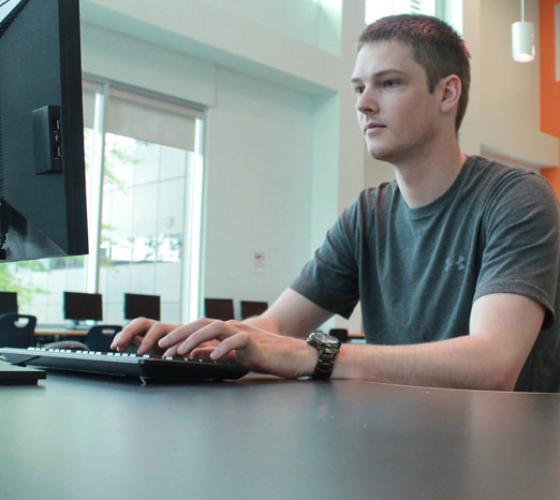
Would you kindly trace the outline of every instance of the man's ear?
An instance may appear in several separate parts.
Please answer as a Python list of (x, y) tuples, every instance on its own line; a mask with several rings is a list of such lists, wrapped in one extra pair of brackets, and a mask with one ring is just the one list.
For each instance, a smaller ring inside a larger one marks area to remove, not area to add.
[(456, 75), (450, 75), (443, 78), (440, 82), (442, 90), (440, 105), (440, 110), (444, 113), (448, 113), (458, 106), (458, 104), (462, 90), (462, 86), (460, 78)]

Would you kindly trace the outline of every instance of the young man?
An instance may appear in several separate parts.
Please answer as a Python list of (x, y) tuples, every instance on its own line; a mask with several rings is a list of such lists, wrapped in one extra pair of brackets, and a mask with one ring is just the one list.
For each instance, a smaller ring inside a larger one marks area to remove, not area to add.
[[(356, 114), (370, 155), (393, 164), (397, 181), (364, 190), (354, 204), (348, 207), (328, 233), (324, 243), (291, 286), (263, 315), (245, 322), (224, 322), (204, 319), (182, 326), (164, 324), (140, 318), (130, 323), (114, 341), (113, 348), (123, 349), (133, 340), (140, 343), (141, 354), (158, 344), (169, 355), (208, 355), (214, 359), (235, 354), (237, 360), (252, 369), (285, 377), (312, 375), (321, 378), (360, 378), (389, 383), (504, 390), (560, 391), (560, 361), (558, 312), (559, 226), (556, 199), (545, 181), (535, 173), (514, 169), (474, 156), (468, 157), (459, 150), (457, 133), (466, 109), (470, 76), (467, 50), (458, 35), (445, 23), (427, 16), (402, 15), (384, 18), (367, 27), (361, 36), (352, 82), (356, 93)], [(340, 345), (333, 339), (309, 334), (335, 313), (348, 317), (359, 300), (362, 306), (364, 329), (369, 345)]]

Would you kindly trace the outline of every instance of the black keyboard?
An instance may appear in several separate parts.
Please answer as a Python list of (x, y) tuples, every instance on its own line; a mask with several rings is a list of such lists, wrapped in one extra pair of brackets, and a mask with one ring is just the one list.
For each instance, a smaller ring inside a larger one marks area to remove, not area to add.
[(46, 369), (126, 377), (138, 377), (145, 382), (179, 382), (236, 379), (246, 375), (249, 370), (239, 364), (223, 361), (214, 361), (206, 359), (190, 359), (165, 357), (152, 355), (139, 355), (127, 353), (88, 351), (84, 350), (50, 349), (30, 347), (26, 349), (5, 347), (0, 349), (0, 353), (11, 363), (23, 366), (29, 365)]

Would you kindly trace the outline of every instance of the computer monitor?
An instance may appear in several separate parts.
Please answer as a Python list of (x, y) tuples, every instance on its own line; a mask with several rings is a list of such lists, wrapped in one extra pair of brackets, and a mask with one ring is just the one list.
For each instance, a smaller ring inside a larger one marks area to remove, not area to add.
[(267, 310), (268, 306), (268, 302), (256, 301), (247, 301), (243, 300), (240, 302), (241, 308), (241, 317), (243, 320), (252, 317), (257, 316), (261, 314)]
[(12, 292), (0, 291), (0, 314), (11, 313), (18, 313), (17, 292)]
[(102, 321), (102, 295), (93, 293), (69, 292), (65, 291), (63, 298), (63, 309), (64, 319), (76, 322), (87, 320), (91, 320)]
[(232, 299), (208, 298), (204, 299), (205, 310), (205, 314), (204, 314), (206, 318), (216, 319), (226, 321), (234, 319), (234, 305)]
[(124, 293), (124, 316), (127, 320), (139, 317), (143, 317), (160, 321), (160, 296), (156, 295), (137, 294), (131, 293)]
[(83, 132), (80, 40), (79, 0), (0, 0), (0, 262), (16, 261), (55, 256), (86, 254), (88, 250)]

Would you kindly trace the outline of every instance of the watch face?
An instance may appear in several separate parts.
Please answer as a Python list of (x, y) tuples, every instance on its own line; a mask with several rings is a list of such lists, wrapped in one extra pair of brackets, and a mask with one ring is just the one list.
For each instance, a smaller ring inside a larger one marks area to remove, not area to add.
[(316, 379), (328, 379), (331, 375), (333, 368), (335, 359), (340, 348), (341, 344), (338, 338), (321, 332), (313, 332), (308, 337), (306, 342), (316, 349), (317, 349), (319, 356), (314, 370), (311, 376)]
[(317, 333), (314, 335), (317, 340), (318, 341), (324, 344), (331, 346), (338, 346), (340, 343), (339, 339), (333, 336), (329, 335), (325, 333)]

